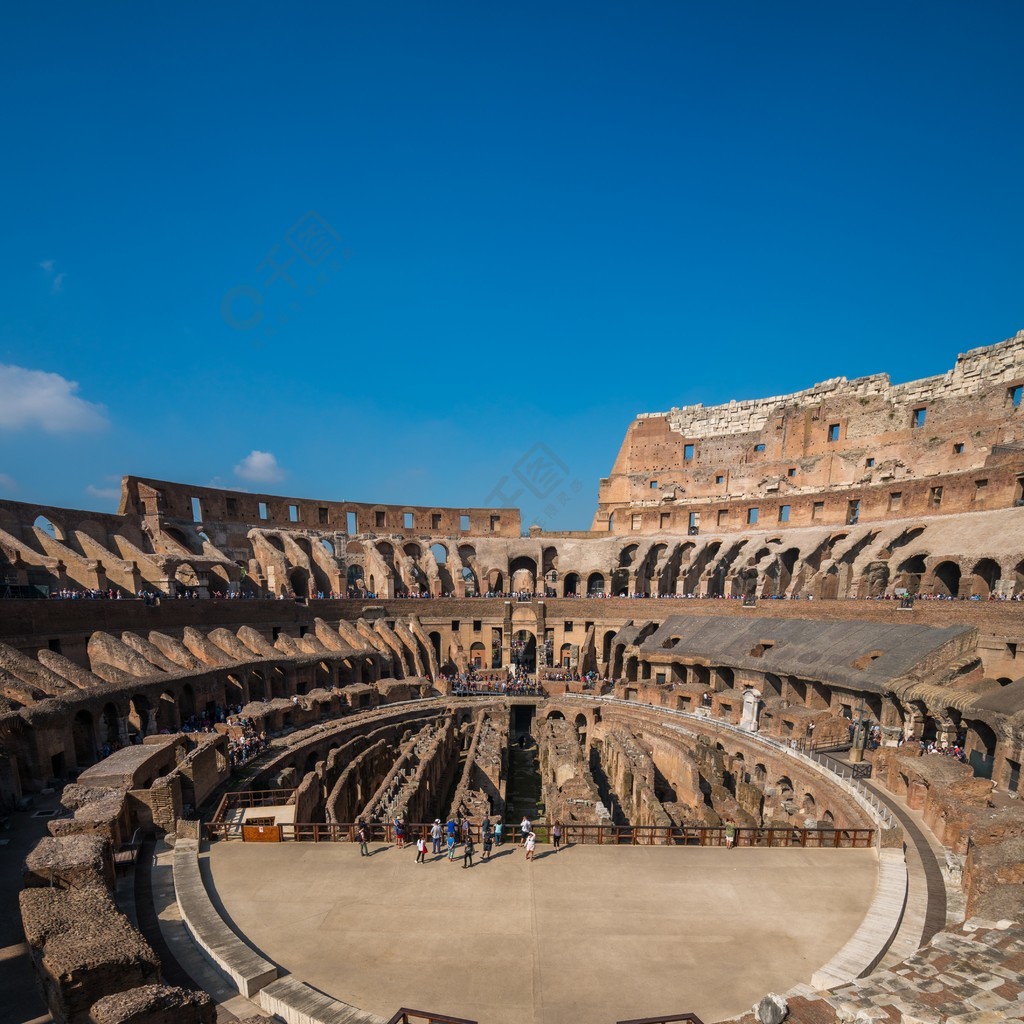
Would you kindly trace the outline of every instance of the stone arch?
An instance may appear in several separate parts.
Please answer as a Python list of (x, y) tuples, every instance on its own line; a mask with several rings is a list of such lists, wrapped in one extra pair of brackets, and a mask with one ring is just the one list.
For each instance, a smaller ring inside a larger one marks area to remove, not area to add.
[(526, 555), (521, 555), (510, 560), (509, 567), (510, 589), (514, 592), (525, 591), (533, 594), (536, 590), (537, 574), (537, 564), (535, 559)]
[(587, 592), (588, 596), (603, 595), (605, 591), (605, 578), (603, 574), (599, 572), (594, 572), (589, 575), (587, 582)]
[(225, 703), (231, 705), (242, 706), (246, 703), (245, 690), (244, 686), (240, 678), (234, 674), (230, 673), (226, 675), (225, 684)]
[[(568, 597), (572, 597), (579, 596), (580, 580), (580, 575), (575, 572), (568, 572), (563, 579), (563, 596)], [(1024, 578), (1024, 573), (1021, 577)]]

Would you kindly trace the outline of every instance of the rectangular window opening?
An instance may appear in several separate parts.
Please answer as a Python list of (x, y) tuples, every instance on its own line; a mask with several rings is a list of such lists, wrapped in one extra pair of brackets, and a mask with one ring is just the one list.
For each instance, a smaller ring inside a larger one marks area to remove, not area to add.
[(943, 488), (940, 486), (930, 487), (930, 503), (932, 507), (939, 507), (941, 504), (943, 492)]
[(812, 519), (815, 520), (823, 517), (825, 505), (823, 501), (814, 501), (812, 508)]
[(871, 468), (875, 466), (875, 458), (869, 456), (866, 460), (865, 464), (867, 468)]
[(888, 507), (889, 511), (896, 511), (900, 509), (902, 504), (902, 492), (891, 492), (889, 495), (889, 502)]
[(411, 512), (405, 512), (403, 515), (403, 525), (405, 529), (412, 529), (414, 526), (414, 514)]
[(778, 521), (784, 523), (789, 522), (790, 516), (791, 506), (787, 504), (779, 506)]
[(665, 530), (669, 529), (671, 525), (671, 513), (664, 512), (660, 514), (660, 529)]
[(720, 475), (716, 475), (715, 480), (716, 484), (722, 484), (726, 481), (724, 475), (718, 474)]
[(490, 532), (497, 532), (500, 526), (500, 515), (491, 515), (489, 521), (490, 528)]
[(294, 504), (288, 505), (289, 522), (299, 522), (299, 510), (298, 506)]
[(237, 499), (230, 497), (226, 498), (226, 509), (228, 517), (237, 515), (238, 508)]
[(953, 444), (953, 450), (954, 454), (963, 454), (965, 446), (963, 442), (958, 442)]
[(684, 444), (684, 461), (692, 461), (694, 457), (695, 448), (694, 444)]
[(658, 487), (658, 481), (656, 480), (651, 480), (649, 484), (650, 489), (657, 489)]
[(329, 525), (329, 509), (326, 507), (318, 507), (318, 525)]
[(759, 509), (755, 507), (752, 507), (747, 509), (747, 524), (752, 525), (757, 524), (759, 516)]
[(260, 520), (268, 520), (268, 507), (266, 502), (260, 501), (258, 504), (258, 515)]
[(386, 525), (386, 515), (384, 511), (377, 510), (374, 514), (375, 523), (375, 527), (380, 528), (384, 528)]
[(729, 509), (720, 509), (717, 513), (717, 522), (720, 527), (728, 523)]
[(796, 467), (790, 467), (787, 471), (787, 476), (792, 478), (796, 476), (797, 471)]
[(460, 514), (460, 531), (467, 532), (470, 530), (470, 516), (467, 514)]
[(357, 513), (353, 511), (346, 512), (346, 530), (349, 535), (353, 535), (358, 533), (358, 522)]
[(1020, 406), (1022, 397), (1024, 393), (1024, 385), (1018, 384), (1008, 388), (1008, 397), (1013, 407), (1016, 408)]
[(762, 443), (763, 444), (756, 444), (754, 447), (754, 452), (759, 453), (763, 453), (766, 449), (766, 445)]
[(631, 517), (631, 530), (638, 531), (642, 529), (642, 514), (633, 514)]
[(431, 520), (432, 530), (436, 531), (441, 529), (442, 519), (441, 514), (437, 513), (433, 513), (431, 516)]
[(197, 523), (202, 523), (202, 512), (200, 500), (198, 497), (191, 497), (191, 508), (193, 521)]
[(837, 423), (828, 425), (827, 440), (830, 442), (837, 442), (840, 438), (840, 424)]
[(913, 410), (912, 415), (912, 428), (919, 428), (925, 424), (927, 411), (926, 407), (921, 407)]

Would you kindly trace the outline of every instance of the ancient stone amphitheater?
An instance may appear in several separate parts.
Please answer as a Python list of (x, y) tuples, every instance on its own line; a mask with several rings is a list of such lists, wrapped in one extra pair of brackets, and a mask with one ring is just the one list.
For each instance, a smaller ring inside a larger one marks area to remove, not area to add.
[[(413, 840), (436, 819), (467, 818), (478, 841), (485, 816), (514, 830), (525, 813), (544, 848), (557, 820), (581, 870), (614, 857), (615, 870), (654, 880), (665, 921), (670, 920), (673, 872), (757, 863), (765, 894), (792, 854), (871, 859), (856, 919), (844, 932), (795, 902), (784, 931), (802, 942), (798, 969), (767, 953), (750, 991), (766, 997), (749, 1020), (986, 1022), (1024, 1018), (1024, 817), (1017, 802), (1024, 722), (1024, 465), (1024, 335), (961, 355), (945, 375), (893, 386), (885, 375), (828, 381), (791, 395), (637, 416), (599, 493), (592, 530), (554, 534), (521, 524), (518, 509), (399, 506), (250, 494), (126, 476), (117, 515), (15, 502), (0, 502), (0, 798), (13, 828), (49, 799), (55, 805), (15, 877), (28, 959), (53, 1021), (117, 1024), (227, 1020), (261, 1013), (291, 1021), (486, 1020), (603, 1021), (648, 1013), (738, 1017), (754, 1001), (738, 980), (711, 981), (729, 956), (741, 976), (747, 937), (741, 918), (684, 986), (654, 951), (660, 925), (610, 975), (636, 1013), (581, 992), (489, 1017), (467, 993), (475, 952), (419, 990), (435, 1004), (417, 1017), (397, 976), (335, 963), (325, 978), (275, 952), (214, 882), (226, 864), (312, 864), (314, 853), (342, 873), (356, 870), (356, 822), (366, 821), (374, 845), (391, 847), (396, 817)], [(524, 484), (558, 475), (538, 450)], [(630, 990), (648, 957), (658, 971)], [(711, 998), (698, 979), (735, 996)]]

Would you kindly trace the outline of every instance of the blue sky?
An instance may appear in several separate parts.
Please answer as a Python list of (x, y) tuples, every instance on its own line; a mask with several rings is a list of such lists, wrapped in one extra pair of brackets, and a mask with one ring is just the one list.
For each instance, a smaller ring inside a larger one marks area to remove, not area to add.
[(120, 475), (134, 474), (302, 496), (418, 504), (478, 505), (517, 495), (516, 464), (539, 444), (565, 467), (554, 495), (518, 494), (525, 518), (551, 529), (586, 529), (628, 423), (637, 412), (793, 391), (832, 376), (887, 372), (897, 381), (944, 371), (963, 350), (1004, 339), (1024, 326), (1024, 90), (1018, 68), (1024, 9), (1018, 2), (940, 3), (706, 3), (342, 4), (8, 5), (0, 37), (4, 156), (0, 164), (0, 497), (112, 510)]

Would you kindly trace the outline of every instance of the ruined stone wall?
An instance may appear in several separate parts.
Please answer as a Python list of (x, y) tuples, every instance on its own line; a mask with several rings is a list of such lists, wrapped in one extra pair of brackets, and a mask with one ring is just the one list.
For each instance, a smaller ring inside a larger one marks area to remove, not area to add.
[(463, 773), (448, 809), (449, 817), (459, 812), (475, 820), (485, 816), (504, 816), (508, 769), (509, 717), (508, 708), (481, 709), (473, 718), (473, 733)]
[(602, 801), (597, 785), (591, 773), (587, 756), (575, 727), (564, 719), (549, 717), (540, 722), (536, 730), (541, 776), (541, 795), (545, 808), (545, 818), (549, 823), (557, 820), (565, 824), (611, 824), (610, 812)]
[[(794, 394), (711, 407), (698, 405), (638, 417), (630, 427), (609, 478), (602, 480), (593, 529), (621, 533), (665, 530), (742, 528), (748, 507), (758, 507), (758, 522), (768, 520), (782, 529), (814, 522), (847, 523), (853, 502), (861, 502), (856, 512), (861, 523), (908, 515), (943, 514), (1007, 507), (1022, 496), (1016, 478), (1024, 469), (1019, 387), (1024, 383), (1024, 331), (1017, 337), (963, 354), (947, 374), (894, 386), (884, 374), (849, 381), (839, 377)], [(779, 521), (779, 508), (787, 505), (787, 518)]]

